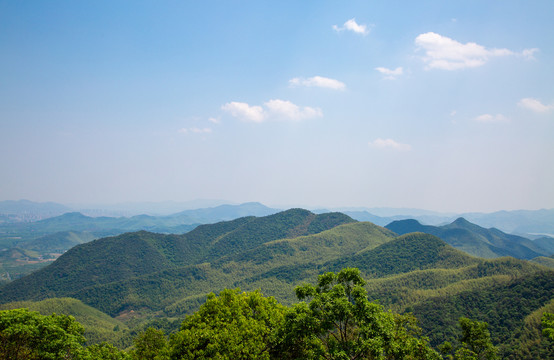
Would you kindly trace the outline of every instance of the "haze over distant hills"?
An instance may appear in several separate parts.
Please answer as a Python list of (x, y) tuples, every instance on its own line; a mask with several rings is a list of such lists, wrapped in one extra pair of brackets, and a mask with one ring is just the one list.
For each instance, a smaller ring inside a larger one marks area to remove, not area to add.
[[(130, 217), (138, 215), (148, 215), (154, 217), (173, 216), (171, 217), (188, 216), (191, 220), (187, 223), (207, 223), (213, 221), (227, 220), (246, 215), (262, 216), (282, 210), (277, 208), (271, 208), (259, 203), (233, 204), (223, 200), (206, 200), (201, 199), (185, 202), (141, 202), (95, 206), (84, 204), (70, 206), (54, 203), (39, 203), (26, 200), (10, 201), (0, 201), (0, 223), (8, 221), (8, 215), (12, 216), (33, 213), (36, 220), (55, 216), (70, 212), (80, 212), (85, 215), (96, 217), (102, 216), (115, 217)], [(414, 208), (358, 207), (342, 207), (344, 208), (317, 209), (311, 210), (315, 213), (321, 213), (336, 211), (344, 213), (359, 221), (370, 221), (380, 226), (384, 226), (395, 220), (415, 219), (423, 224), (434, 225), (441, 225), (452, 222), (460, 216), (471, 222), (486, 228), (494, 227), (508, 233), (525, 234), (549, 234), (554, 236), (554, 209), (500, 211), (489, 213), (444, 213)]]
[[(519, 236), (507, 234), (495, 228), (486, 229), (470, 222), (463, 218), (459, 218), (449, 224), (441, 226), (437, 226), (423, 225), (416, 220), (411, 219), (394, 221), (385, 227), (398, 234), (404, 234), (414, 232), (423, 232), (437, 236), (454, 247), (472, 255), (485, 258), (492, 258), (506, 256), (511, 256), (522, 259), (532, 259), (539, 256), (547, 256), (552, 254), (552, 247), (537, 243), (526, 238)], [(551, 244), (554, 245), (554, 239), (551, 239)]]

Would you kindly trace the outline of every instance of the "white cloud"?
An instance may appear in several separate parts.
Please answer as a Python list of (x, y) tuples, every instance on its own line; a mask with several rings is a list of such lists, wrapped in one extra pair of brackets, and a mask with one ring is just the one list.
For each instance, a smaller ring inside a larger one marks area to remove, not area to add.
[(260, 123), (270, 119), (301, 120), (323, 116), (321, 109), (306, 106), (304, 107), (300, 107), (292, 102), (278, 99), (273, 99), (264, 103), (264, 108), (261, 106), (252, 106), (246, 103), (236, 102), (231, 102), (222, 106), (223, 110), (228, 112), (233, 116), (242, 120), (256, 122)]
[(509, 120), (504, 115), (500, 114), (495, 115), (487, 114), (482, 114), (484, 115), (477, 116), (474, 120), (478, 122), (485, 123), (495, 123), (506, 122)]
[(394, 70), (383, 67), (378, 67), (374, 69), (385, 75), (386, 80), (387, 79), (391, 79), (392, 80), (397, 78), (395, 77), (402, 75), (403, 73), (403, 69), (402, 67), (398, 67), (395, 69)]
[(240, 102), (231, 102), (222, 106), (223, 110), (230, 113), (234, 117), (238, 118), (244, 121), (258, 122), (262, 122), (266, 119), (266, 114), (261, 106), (250, 106), (249, 104)]
[(208, 121), (215, 124), (220, 124), (221, 122), (219, 118), (210, 117), (209, 119), (208, 117)]
[(429, 69), (457, 70), (458, 69), (478, 67), (483, 65), (492, 58), (504, 56), (519, 55), (530, 58), (537, 49), (525, 49), (520, 55), (508, 49), (495, 49), (497, 48), (488, 49), (481, 45), (471, 42), (464, 44), (447, 37), (431, 32), (418, 35), (415, 40), (415, 44), (426, 52), (423, 59)]
[(320, 76), (316, 76), (309, 78), (294, 78), (288, 81), (291, 86), (297, 86), (318, 87), (327, 88), (337, 90), (343, 90), (347, 87), (343, 82), (333, 79)]
[(391, 139), (383, 139), (379, 138), (371, 142), (369, 142), (369, 146), (380, 149), (390, 149), (398, 151), (410, 151), (412, 147), (408, 144), (403, 144)]
[(188, 133), (203, 134), (211, 133), (213, 129), (209, 128), (201, 128), (193, 127), (191, 128), (182, 128), (178, 130), (179, 133), (188, 134)]
[(322, 112), (319, 108), (305, 107), (301, 108), (291, 102), (277, 99), (272, 99), (264, 104), (268, 109), (272, 113), (285, 118), (293, 120), (299, 120), (317, 117), (322, 117)]
[(355, 20), (355, 18), (352, 18), (344, 23), (342, 27), (338, 27), (337, 25), (333, 25), (333, 29), (338, 32), (345, 30), (351, 31), (360, 34), (365, 35), (369, 34), (369, 31), (366, 24), (358, 24)]
[(545, 105), (543, 104), (538, 100), (531, 98), (523, 98), (518, 102), (518, 106), (539, 113), (544, 113), (548, 112), (554, 108), (554, 106), (552, 105)]
[(530, 49), (524, 49), (521, 54), (522, 56), (528, 60), (535, 60), (534, 53), (539, 51), (539, 49), (537, 48), (534, 48)]

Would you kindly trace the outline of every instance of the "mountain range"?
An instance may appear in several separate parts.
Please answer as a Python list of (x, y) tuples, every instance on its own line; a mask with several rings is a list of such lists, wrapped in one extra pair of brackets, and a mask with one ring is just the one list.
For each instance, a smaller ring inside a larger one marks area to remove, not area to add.
[[(159, 234), (143, 231), (128, 233), (96, 240), (75, 246), (49, 265), (0, 288), (0, 303), (7, 307), (15, 301), (41, 302), (47, 299), (72, 298), (103, 312), (131, 327), (154, 321), (160, 317), (180, 318), (198, 308), (208, 292), (218, 292), (225, 288), (258, 289), (286, 304), (294, 302), (294, 287), (305, 282), (314, 282), (318, 274), (347, 267), (358, 267), (366, 279), (369, 296), (388, 308), (401, 312), (412, 311), (421, 321), (424, 331), (436, 346), (442, 340), (456, 337), (455, 323), (460, 316), (469, 316), (490, 323), (491, 336), (501, 348), (502, 354), (511, 356), (518, 351), (526, 351), (539, 357), (546, 350), (540, 339), (540, 323), (533, 322), (539, 312), (554, 308), (554, 272), (543, 266), (511, 257), (488, 259), (478, 258), (456, 249), (435, 235), (419, 231), (400, 234), (369, 222), (359, 222), (342, 213), (315, 214), (304, 209), (293, 209), (262, 217), (251, 216), (200, 226), (185, 234)], [(506, 238), (492, 229), (484, 230), (461, 219), (441, 230), (474, 232), (479, 240), (511, 246), (518, 241), (510, 236)], [(119, 339), (121, 334), (113, 333), (114, 338)]]
[(463, 218), (459, 218), (449, 224), (441, 226), (437, 226), (423, 225), (416, 220), (411, 219), (395, 221), (385, 227), (398, 234), (404, 234), (414, 232), (422, 232), (434, 235), (440, 238), (450, 245), (467, 253), (476, 256), (486, 258), (492, 258), (506, 256), (510, 256), (522, 259), (532, 259), (539, 256), (548, 256), (553, 253), (554, 239), (550, 238), (544, 238), (543, 241), (536, 242), (520, 236), (508, 234), (494, 228), (486, 229), (470, 222)]

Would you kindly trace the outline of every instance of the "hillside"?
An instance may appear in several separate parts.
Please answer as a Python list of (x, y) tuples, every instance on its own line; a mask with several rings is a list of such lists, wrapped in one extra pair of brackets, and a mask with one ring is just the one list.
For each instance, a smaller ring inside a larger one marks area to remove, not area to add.
[[(489, 323), (489, 329), (494, 343), (500, 344), (502, 358), (509, 355), (513, 358), (521, 358), (522, 355), (517, 355), (524, 347), (531, 346), (527, 351), (533, 352), (524, 358), (547, 358), (548, 354), (545, 348), (538, 345), (543, 340), (539, 333), (538, 337), (529, 341), (535, 343), (534, 345), (520, 344), (517, 339), (522, 336), (526, 318), (536, 310), (550, 303), (554, 296), (554, 271), (543, 271), (530, 274), (504, 282), (500, 282), (480, 289), (467, 289), (454, 296), (439, 296), (430, 298), (412, 307), (413, 313), (420, 319), (420, 323), (425, 332), (430, 338), (432, 344), (437, 345), (445, 339), (456, 337), (456, 324), (461, 315)], [(547, 345), (545, 341), (543, 345)]]
[(540, 256), (551, 255), (548, 251), (536, 245), (533, 241), (519, 236), (507, 234), (497, 229), (486, 229), (471, 223), (461, 217), (450, 224), (441, 226), (422, 225), (416, 220), (401, 220), (392, 222), (385, 227), (399, 234), (404, 234), (417, 231), (435, 235), (454, 247), (475, 256), (486, 258), (492, 258), (506, 256), (511, 256), (522, 259), (530, 259)]
[(53, 313), (69, 315), (73, 316), (85, 329), (85, 337), (89, 345), (107, 341), (119, 347), (129, 347), (132, 343), (131, 333), (127, 325), (120, 321), (112, 318), (108, 315), (75, 299), (67, 298), (52, 298), (45, 300), (36, 302), (28, 301), (13, 302), (0, 305), (0, 310), (5, 310), (21, 308), (26, 308), (32, 311), (36, 311), (44, 315), (50, 315)]
[(276, 213), (277, 210), (269, 208), (259, 203), (247, 203), (239, 205), (225, 205), (209, 208), (190, 210), (167, 216), (157, 216), (139, 215), (131, 217), (90, 217), (77, 212), (69, 213), (37, 221), (0, 224), (0, 251), (21, 251), (32, 250), (36, 255), (28, 260), (16, 260), (0, 256), (0, 279), (16, 279), (46, 265), (45, 259), (53, 260), (59, 255), (76, 245), (96, 239), (108, 236), (113, 236), (128, 232), (144, 230), (152, 232), (182, 234), (194, 229), (199, 223), (214, 223), (251, 215), (262, 216)]
[[(305, 282), (313, 283), (319, 274), (348, 267), (358, 267), (366, 280), (369, 297), (396, 311), (411, 311), (418, 317), (428, 319), (424, 327), (425, 331), (444, 335), (442, 339), (454, 339), (456, 316), (482, 316), (475, 309), (475, 303), (465, 299), (472, 296), (495, 305), (480, 305), (495, 325), (495, 334), (508, 331), (509, 337), (494, 338), (506, 348), (517, 342), (516, 335), (495, 320), (491, 308), (504, 315), (504, 308), (514, 311), (516, 305), (504, 302), (503, 296), (519, 296), (528, 301), (522, 315), (509, 324), (518, 328), (523, 326), (524, 318), (537, 311), (554, 298), (550, 285), (540, 285), (547, 281), (554, 283), (554, 273), (530, 262), (507, 257), (489, 260), (471, 256), (454, 248), (436, 236), (421, 232), (400, 235), (368, 222), (356, 222), (344, 214), (337, 213), (315, 214), (300, 208), (262, 217), (246, 217), (198, 227), (191, 232), (181, 235), (156, 234), (144, 231), (99, 239), (74, 247), (49, 266), (3, 287), (0, 292), (0, 303), (27, 300), (38, 301), (49, 298), (71, 297), (136, 327), (164, 316), (179, 318), (197, 309), (204, 301), (207, 293), (238, 287), (247, 291), (259, 289), (287, 305), (295, 302), (294, 287)], [(445, 304), (445, 312), (454, 314), (452, 318), (440, 319), (432, 312), (439, 304)], [(447, 231), (470, 230), (472, 225), (459, 221)], [(166, 331), (177, 330), (178, 322), (164, 324)]]
[(200, 226), (188, 233), (181, 235), (165, 235), (146, 232), (128, 233), (113, 237), (100, 239), (74, 247), (59, 258), (51, 265), (3, 287), (0, 296), (2, 302), (13, 300), (39, 300), (50, 297), (61, 297), (70, 296), (85, 288), (99, 286), (170, 269), (204, 263), (213, 259), (222, 254), (229, 255), (253, 248), (263, 243), (282, 238), (316, 233), (353, 220), (345, 215), (336, 213), (315, 215), (308, 211), (299, 209), (292, 209), (287, 211), (261, 218), (251, 217), (242, 218), (232, 221)]

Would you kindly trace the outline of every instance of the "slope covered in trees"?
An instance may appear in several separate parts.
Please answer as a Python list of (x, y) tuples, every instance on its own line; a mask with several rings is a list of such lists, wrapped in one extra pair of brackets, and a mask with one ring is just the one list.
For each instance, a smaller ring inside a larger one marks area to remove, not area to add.
[(522, 259), (530, 259), (540, 256), (546, 256), (551, 255), (550, 250), (543, 248), (529, 239), (514, 235), (507, 234), (495, 228), (486, 229), (471, 223), (461, 217), (450, 224), (441, 226), (422, 225), (416, 220), (401, 220), (390, 223), (385, 227), (398, 234), (404, 234), (414, 232), (423, 232), (437, 236), (454, 247), (475, 256), (486, 258), (492, 258), (506, 256), (511, 256)]
[[(420, 232), (398, 236), (389, 230), (370, 223), (356, 222), (343, 214), (335, 213), (317, 215), (305, 210), (294, 209), (261, 218), (248, 217), (210, 225), (203, 225), (184, 235), (165, 235), (146, 232), (130, 233), (98, 240), (78, 246), (62, 256), (53, 264), (29, 276), (11, 283), (0, 290), (0, 303), (25, 300), (40, 300), (52, 297), (73, 297), (94, 308), (125, 321), (127, 325), (136, 328), (146, 323), (161, 324), (166, 331), (177, 331), (173, 322), (195, 311), (205, 300), (205, 294), (239, 287), (247, 291), (261, 290), (287, 306), (295, 303), (294, 287), (306, 282), (313, 283), (319, 274), (338, 271), (347, 267), (357, 267), (367, 280), (365, 286), (369, 299), (400, 313), (412, 311), (416, 317), (433, 319), (431, 324), (423, 325), (426, 334), (443, 333), (446, 339), (455, 336), (459, 317), (464, 316), (483, 321), (484, 314), (517, 308), (501, 300), (506, 296), (518, 296), (513, 289), (541, 287), (538, 276), (554, 282), (553, 273), (538, 265), (508, 257), (488, 260), (474, 257), (455, 249), (436, 236)], [(525, 291), (524, 296), (529, 305), (521, 317), (509, 323), (517, 331), (525, 328), (525, 319), (548, 304), (554, 297), (549, 286), (543, 286), (541, 291)], [(490, 320), (490, 331), (496, 344), (501, 346), (504, 355), (513, 353), (514, 345), (524, 341), (509, 329), (510, 337), (497, 337), (498, 332), (506, 331), (499, 322)], [(489, 293), (482, 301), (488, 303), (486, 311), (474, 313), (474, 304), (464, 298)], [(444, 311), (453, 315), (442, 319), (430, 312), (438, 304), (453, 302), (454, 311), (447, 307)], [(171, 317), (165, 325), (157, 320), (167, 316)], [(509, 287), (518, 280), (519, 286)], [(433, 345), (439, 340), (432, 338)]]

